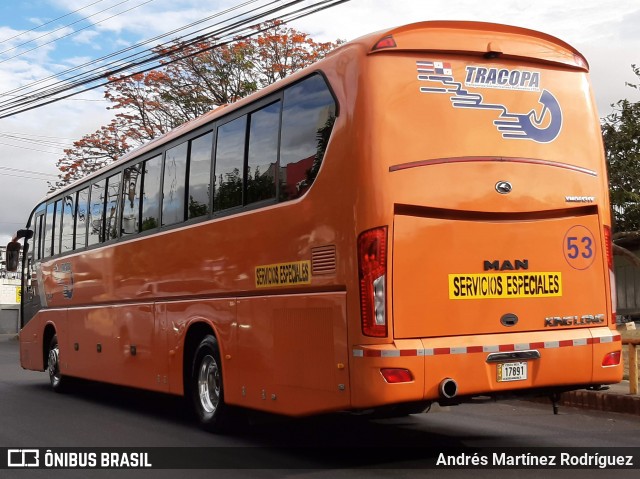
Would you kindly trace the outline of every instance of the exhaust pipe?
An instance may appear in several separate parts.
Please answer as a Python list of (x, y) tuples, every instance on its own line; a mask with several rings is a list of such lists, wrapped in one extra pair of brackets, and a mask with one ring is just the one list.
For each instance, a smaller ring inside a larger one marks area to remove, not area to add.
[(441, 397), (448, 399), (454, 398), (457, 394), (458, 390), (458, 386), (455, 380), (449, 378), (445, 378), (440, 382), (439, 387), (439, 392)]

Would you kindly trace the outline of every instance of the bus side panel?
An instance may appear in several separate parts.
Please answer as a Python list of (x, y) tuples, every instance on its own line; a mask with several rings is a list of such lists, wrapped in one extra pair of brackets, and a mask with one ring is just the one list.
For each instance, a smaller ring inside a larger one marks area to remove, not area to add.
[(146, 304), (70, 309), (68, 313), (70, 328), (63, 342), (65, 351), (61, 351), (61, 372), (72, 376), (159, 391), (164, 391), (168, 388), (162, 378), (166, 374), (166, 364), (154, 349), (155, 343), (162, 340), (162, 336), (155, 335), (154, 314), (153, 303)]
[[(348, 376), (347, 330), (346, 317), (346, 292), (300, 295), (285, 295), (244, 298), (238, 300), (238, 310), (236, 354), (227, 365), (227, 398), (230, 403), (271, 412), (293, 415), (303, 415), (347, 408), (350, 403)], [(229, 376), (235, 376), (230, 382)]]
[[(47, 325), (49, 324), (55, 328), (58, 339), (60, 351), (66, 351), (65, 339), (66, 335), (66, 330), (67, 310), (62, 309), (56, 310), (41, 311), (27, 324), (20, 330), (20, 359), (22, 368), (30, 370), (42, 371), (46, 369), (47, 364), (44, 354), (44, 348), (50, 346), (44, 343), (44, 332)], [(61, 364), (61, 368), (65, 366), (65, 364)]]

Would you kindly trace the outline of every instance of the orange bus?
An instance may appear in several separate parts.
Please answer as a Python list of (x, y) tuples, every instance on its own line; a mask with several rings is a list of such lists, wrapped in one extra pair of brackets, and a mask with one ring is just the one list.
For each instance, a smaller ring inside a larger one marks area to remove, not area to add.
[(476, 22), (424, 22), (378, 32), (343, 45), (321, 61), (231, 106), (217, 109), (144, 146), (110, 166), (42, 200), (8, 250), (15, 253), (24, 237), (21, 366), (31, 370), (47, 370), (56, 391), (70, 376), (187, 396), (205, 428), (219, 428), (233, 406), (297, 416), (333, 411), (391, 409), (399, 414), (424, 410), (430, 403), (453, 404), (480, 396), (553, 395), (563, 391), (618, 382), (622, 376), (620, 335), (616, 333), (610, 220), (606, 171), (598, 117), (588, 78), (588, 63), (574, 48), (551, 36), (526, 29)]

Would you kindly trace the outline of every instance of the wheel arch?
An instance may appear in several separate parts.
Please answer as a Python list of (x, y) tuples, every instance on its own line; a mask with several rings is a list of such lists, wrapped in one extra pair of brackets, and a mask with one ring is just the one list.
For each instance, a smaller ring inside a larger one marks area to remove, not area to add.
[(208, 322), (200, 320), (192, 322), (188, 327), (184, 339), (182, 374), (182, 381), (183, 395), (186, 395), (191, 374), (192, 358), (198, 346), (204, 337), (208, 335), (213, 335), (219, 343), (219, 336), (216, 331), (214, 326)]
[(48, 362), (49, 348), (53, 336), (57, 334), (55, 326), (51, 323), (47, 323), (45, 327), (43, 332), (42, 355), (41, 357), (42, 361), (42, 370), (45, 370)]

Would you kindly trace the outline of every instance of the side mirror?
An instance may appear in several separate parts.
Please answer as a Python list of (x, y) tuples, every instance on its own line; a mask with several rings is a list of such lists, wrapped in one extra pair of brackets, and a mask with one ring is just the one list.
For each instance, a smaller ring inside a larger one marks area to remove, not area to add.
[(18, 241), (12, 241), (7, 245), (6, 252), (6, 267), (7, 271), (12, 272), (16, 272), (18, 268), (21, 246)]

